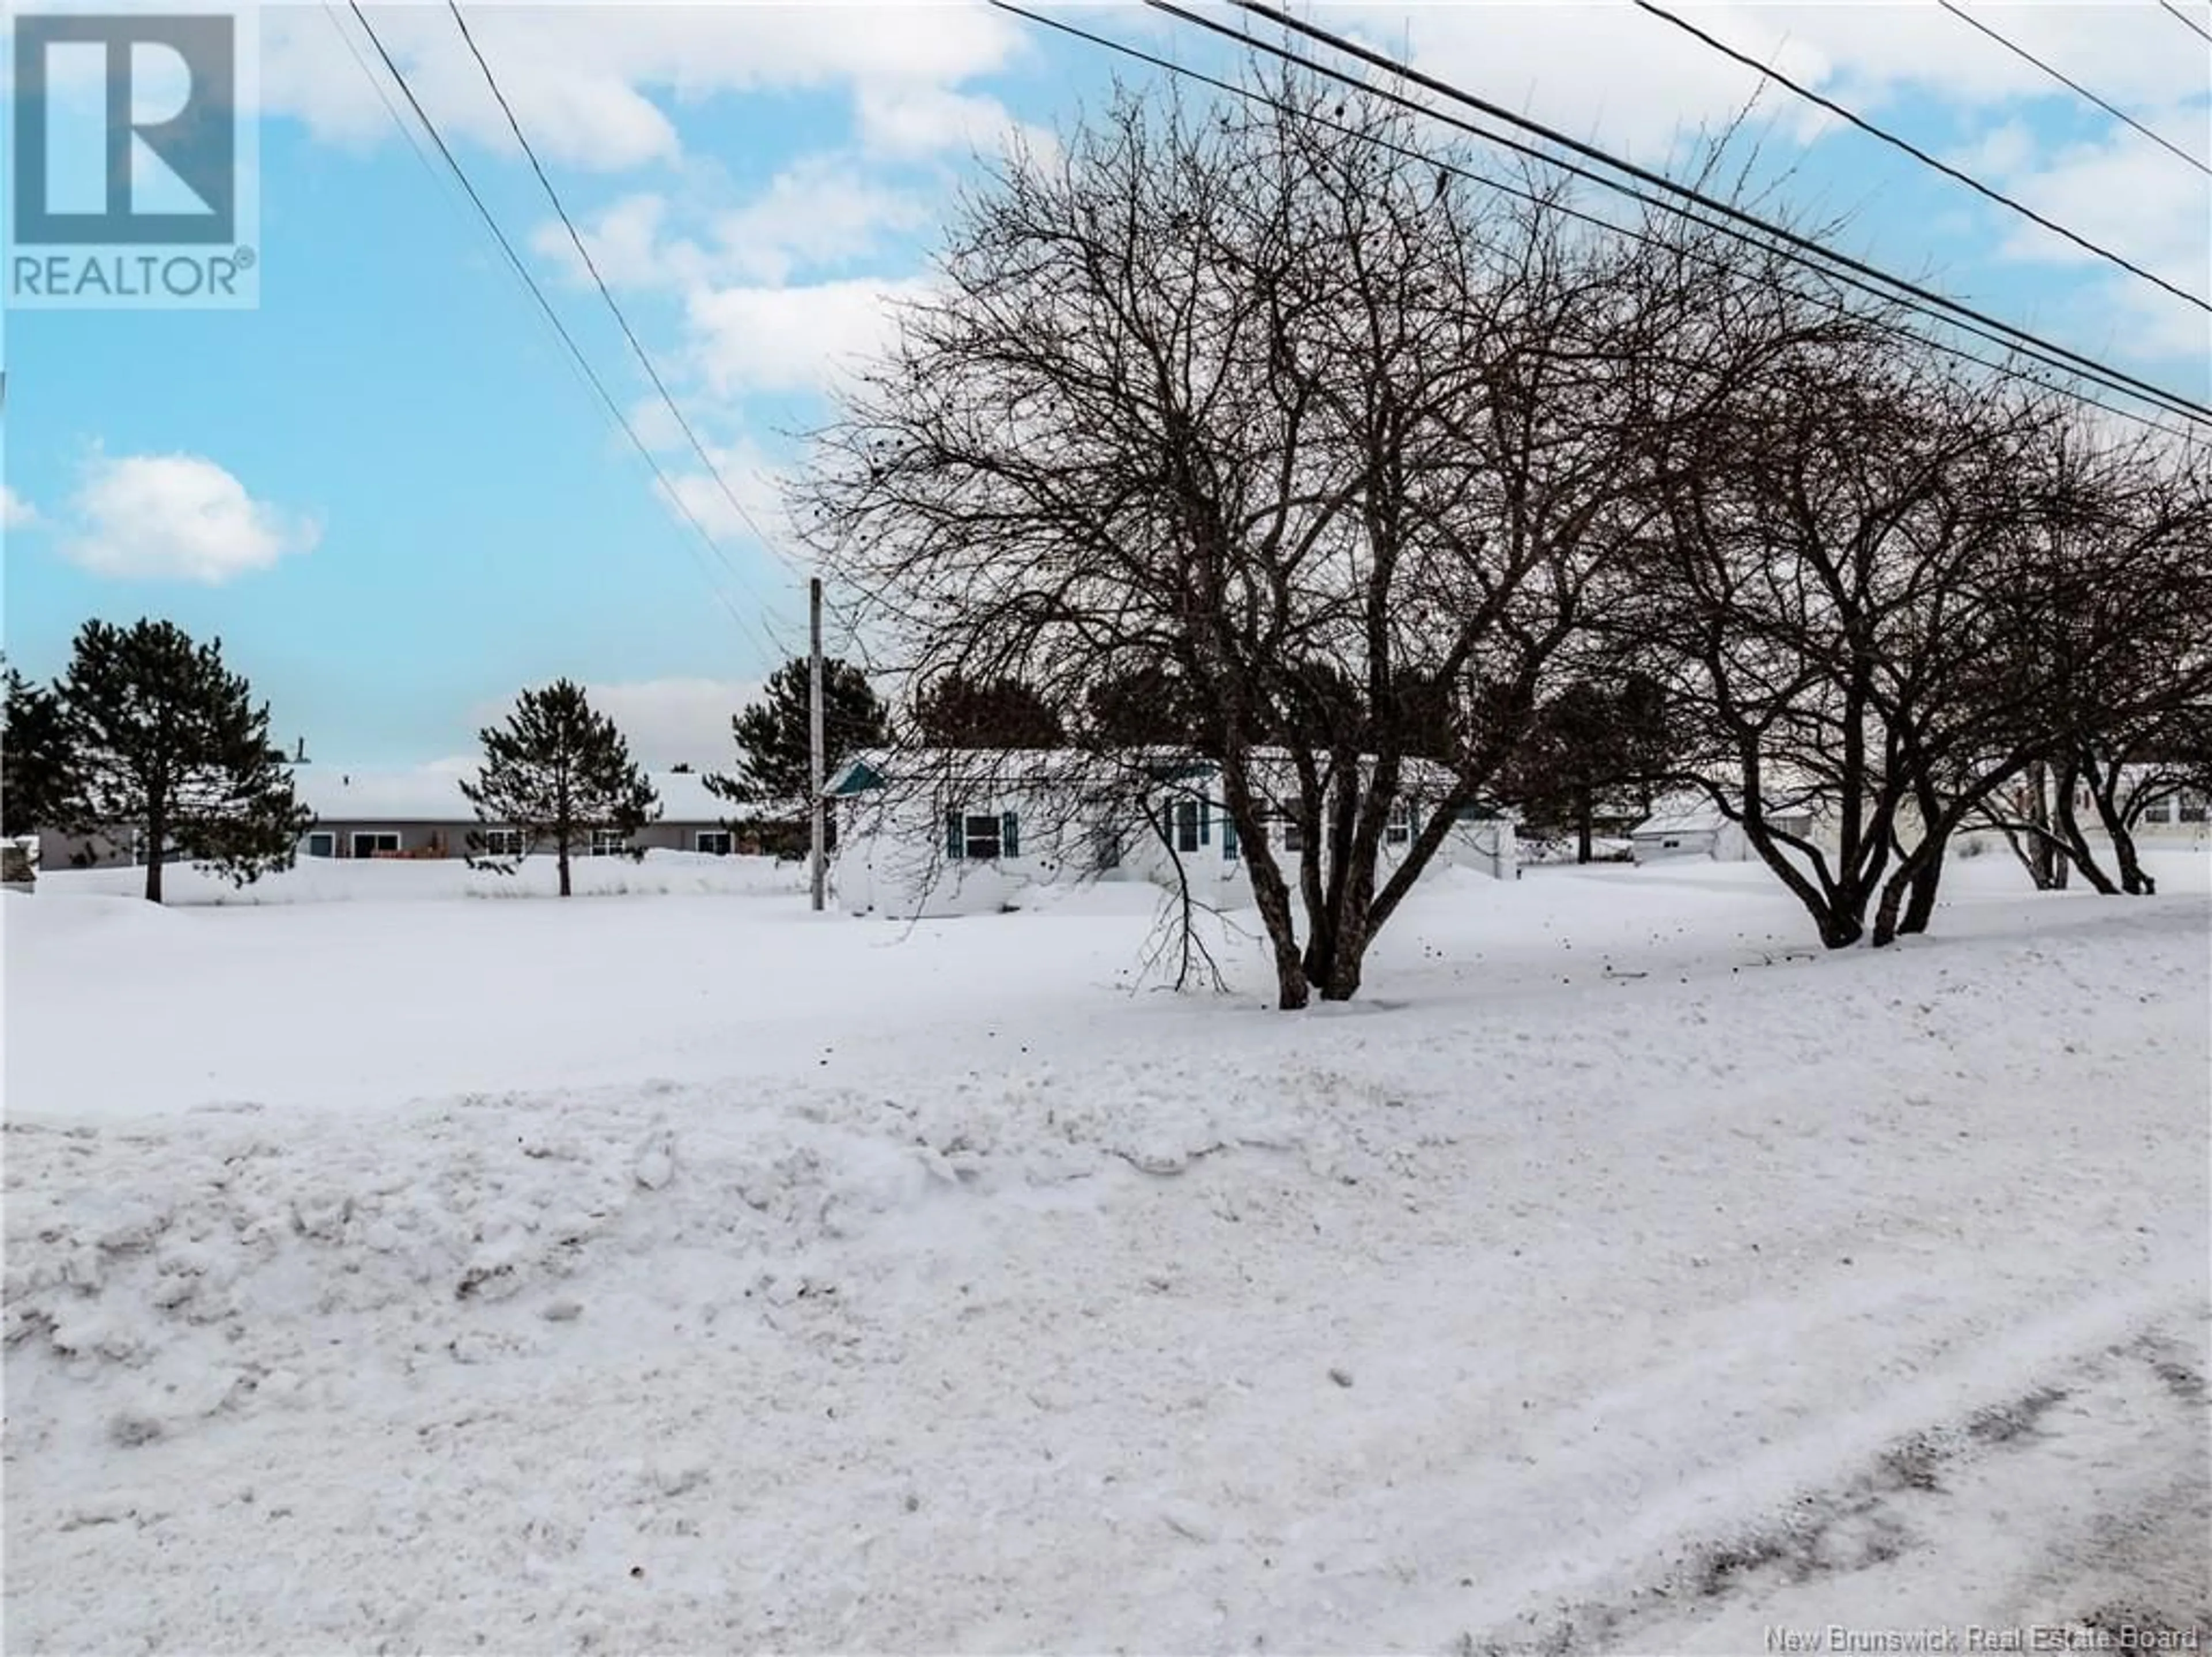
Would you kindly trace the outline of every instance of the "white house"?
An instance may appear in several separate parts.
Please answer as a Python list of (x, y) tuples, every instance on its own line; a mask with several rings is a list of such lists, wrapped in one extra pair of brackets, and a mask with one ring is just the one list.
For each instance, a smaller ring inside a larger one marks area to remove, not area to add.
[[(825, 790), (840, 812), (833, 880), (839, 902), (852, 913), (909, 918), (988, 912), (1018, 905), (1024, 892), (1077, 881), (1148, 881), (1218, 909), (1237, 910), (1252, 902), (1243, 844), (1221, 800), (1218, 768), (1209, 762), (1166, 755), (1105, 758), (1056, 751), (868, 752), (846, 763)], [(1514, 824), (1509, 813), (1486, 807), (1462, 811), (1437, 860), (1510, 880), (1517, 865)], [(1393, 868), (1428, 821), (1426, 801), (1442, 797), (1448, 778), (1435, 766), (1420, 766), (1387, 825), (1381, 867)], [(1278, 810), (1268, 829), (1275, 848), (1294, 862), (1301, 850), (1297, 827)]]
[[(2136, 765), (2122, 767), (2118, 794), (2123, 810), (2148, 789), (2158, 789), (2158, 796), (2146, 803), (2130, 831), (2139, 843), (2166, 845), (2204, 842), (2212, 832), (2212, 797), (2195, 788), (2166, 789), (2172, 773), (2166, 766)], [(2086, 784), (2078, 789), (2075, 804), (2077, 818), (2083, 828), (2093, 834), (2102, 833), (2095, 806)]]
[[(1684, 793), (1656, 801), (1652, 814), (1629, 832), (1635, 861), (1640, 863), (1688, 859), (1728, 862), (1754, 862), (1757, 856), (1739, 824), (1729, 819), (1707, 795)], [(1782, 832), (1808, 838), (1813, 829), (1813, 815), (1808, 807), (1770, 805), (1765, 813), (1767, 821)]]

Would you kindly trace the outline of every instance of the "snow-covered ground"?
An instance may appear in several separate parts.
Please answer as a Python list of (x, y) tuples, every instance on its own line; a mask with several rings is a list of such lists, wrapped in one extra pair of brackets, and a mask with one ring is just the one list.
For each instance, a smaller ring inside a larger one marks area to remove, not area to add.
[(1150, 903), (1131, 888), (1076, 893), (1036, 911), (908, 926), (808, 914), (789, 870), (678, 858), (601, 868), (627, 890), (562, 902), (470, 902), (475, 877), (424, 864), (312, 868), (250, 892), (265, 903), (155, 909), (112, 897), (128, 876), (48, 873), (35, 897), (7, 896), (6, 1644), (15, 1650), (1774, 1650), (1768, 1630), (2197, 1627), (2212, 1617), (2205, 1374), (2212, 1057), (2212, 869), (2175, 856), (2154, 900), (2031, 895), (2008, 859), (1962, 862), (1934, 937), (1827, 957), (1759, 870), (1711, 865), (1534, 870), (1519, 883), (1445, 879), (1392, 924), (1358, 1004), (1291, 1018), (1271, 1013), (1255, 949), (1222, 940), (1231, 994), (1179, 997), (1143, 987)]

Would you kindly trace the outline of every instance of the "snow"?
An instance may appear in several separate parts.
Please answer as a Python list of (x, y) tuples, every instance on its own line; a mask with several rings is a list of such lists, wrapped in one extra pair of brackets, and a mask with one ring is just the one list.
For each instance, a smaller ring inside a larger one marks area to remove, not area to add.
[(1364, 1001), (1297, 1018), (1269, 1013), (1256, 943), (1219, 936), (1232, 993), (1181, 997), (1140, 989), (1155, 895), (1131, 886), (1066, 892), (1034, 911), (906, 925), (809, 914), (788, 871), (738, 859), (623, 864), (643, 888), (568, 901), (480, 902), (442, 865), (368, 864), (285, 878), (267, 905), (155, 908), (110, 895), (122, 871), (59, 874), (1, 902), (7, 978), (7, 1556), (10, 1647), (28, 1649), (1759, 1650), (1767, 1630), (2205, 1618), (2208, 1087), (2212, 1086), (2212, 867), (2155, 853), (2156, 899), (2030, 894), (2007, 858), (1960, 862), (1934, 936), (1827, 955), (1761, 869), (1708, 863), (1441, 878), (1385, 934)]

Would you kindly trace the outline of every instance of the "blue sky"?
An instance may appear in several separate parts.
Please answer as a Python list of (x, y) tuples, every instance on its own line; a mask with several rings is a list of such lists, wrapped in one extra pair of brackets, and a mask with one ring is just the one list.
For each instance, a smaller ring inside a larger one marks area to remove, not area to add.
[[(566, 674), (591, 685), (650, 762), (725, 763), (727, 714), (799, 635), (801, 572), (760, 545), (677, 433), (570, 253), (443, 7), (380, 8), (372, 20), (591, 359), (718, 543), (703, 548), (591, 393), (451, 180), (404, 143), (361, 62), (372, 50), (353, 24), (318, 6), (282, 6), (261, 15), (261, 302), (250, 312), (20, 312), (7, 317), (5, 644), (10, 659), (40, 677), (58, 672), (82, 620), (160, 615), (212, 636), (273, 705), (275, 731), (323, 758), (368, 766), (455, 756), (517, 688)], [(798, 458), (782, 434), (821, 416), (829, 374), (879, 335), (886, 299), (920, 277), (950, 190), (1012, 127), (1048, 132), (1103, 97), (1112, 61), (978, 6), (464, 7), (482, 45), (645, 343), (754, 519), (775, 531), (775, 473)], [(2212, 285), (2208, 180), (1932, 6), (1699, 7), (1696, 21), (2196, 292)], [(2085, 259), (1781, 93), (1760, 107), (1769, 165), (1794, 167), (1790, 198), (1851, 219), (1851, 244), (2006, 316), (2202, 399), (2212, 394), (2204, 315)], [(1318, 9), (1462, 85), (1655, 161), (1689, 128), (1729, 118), (1752, 94), (1754, 78), (1625, 5)], [(1977, 14), (2202, 157), (2208, 148), (2208, 49), (2148, 4), (1976, 6)], [(1224, 54), (1200, 36), (1120, 7), (1085, 7), (1077, 21), (1214, 68)]]

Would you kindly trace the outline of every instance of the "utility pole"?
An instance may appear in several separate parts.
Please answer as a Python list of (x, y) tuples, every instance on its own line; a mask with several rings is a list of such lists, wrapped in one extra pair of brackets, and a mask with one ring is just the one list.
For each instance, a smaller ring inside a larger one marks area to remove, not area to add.
[(823, 796), (826, 783), (824, 673), (822, 636), (823, 586), (817, 576), (810, 581), (811, 669), (810, 673), (810, 740), (811, 882), (811, 909), (819, 913), (824, 907), (826, 867), (826, 807)]

